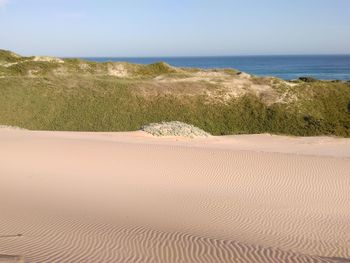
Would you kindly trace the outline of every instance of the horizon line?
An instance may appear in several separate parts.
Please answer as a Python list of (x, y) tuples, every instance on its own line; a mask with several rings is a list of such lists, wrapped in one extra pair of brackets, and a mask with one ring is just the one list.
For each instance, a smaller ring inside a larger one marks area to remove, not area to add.
[(177, 56), (167, 55), (144, 56), (90, 56), (59, 56), (57, 57), (64, 58), (217, 58), (223, 57), (221, 58), (230, 57), (274, 57), (272, 56), (279, 57), (288, 57), (309, 56), (350, 56), (350, 53), (343, 53), (345, 54), (337, 53), (333, 54), (329, 53), (330, 54), (267, 54), (245, 55), (193, 55), (181, 55)]
[(13, 52), (21, 56), (49, 56), (63, 58), (196, 58), (231, 57), (278, 57), (276, 56), (285, 57), (310, 56), (350, 56), (350, 53), (299, 53), (288, 54), (284, 53), (270, 54), (240, 54), (210, 55), (138, 55), (140, 56), (134, 55), (125, 55), (127, 56), (119, 55), (77, 55), (79, 56), (73, 55), (67, 55), (41, 54), (23, 54), (23, 53), (4, 48), (0, 48), (0, 50)]

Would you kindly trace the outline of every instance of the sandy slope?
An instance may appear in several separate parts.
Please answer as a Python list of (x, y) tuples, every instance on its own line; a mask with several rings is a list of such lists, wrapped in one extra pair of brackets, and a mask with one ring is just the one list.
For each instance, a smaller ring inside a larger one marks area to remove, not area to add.
[(170, 138), (157, 140), (140, 132), (132, 133), (99, 133), (38, 132), (5, 130), (0, 130), (0, 254), (15, 255), (24, 255), (28, 262), (184, 262), (344, 262), (346, 258), (350, 259), (350, 140), (327, 138), (295, 138), (264, 135), (238, 136), (192, 140)]

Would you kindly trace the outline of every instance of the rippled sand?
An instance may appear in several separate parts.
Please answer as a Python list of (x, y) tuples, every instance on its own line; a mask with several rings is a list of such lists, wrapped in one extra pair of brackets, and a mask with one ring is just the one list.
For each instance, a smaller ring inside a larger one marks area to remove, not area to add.
[(262, 135), (219, 137), (191, 140), (180, 138), (154, 138), (141, 132), (127, 133), (83, 133), (0, 130), (0, 254), (25, 256), (26, 262), (160, 262), (206, 263), (229, 262), (344, 262), (350, 258), (350, 140), (329, 138), (297, 138)]

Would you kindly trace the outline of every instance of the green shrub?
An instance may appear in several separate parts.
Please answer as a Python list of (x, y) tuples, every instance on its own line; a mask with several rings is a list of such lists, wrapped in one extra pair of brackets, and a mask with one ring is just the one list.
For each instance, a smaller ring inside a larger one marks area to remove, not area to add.
[(136, 75), (145, 76), (155, 76), (165, 74), (174, 73), (177, 71), (167, 64), (163, 62), (157, 62), (159, 63), (155, 63), (146, 65), (139, 65), (139, 66), (136, 72)]
[(312, 77), (305, 76), (307, 77), (300, 77), (299, 80), (305, 82), (314, 82), (318, 81), (318, 80)]

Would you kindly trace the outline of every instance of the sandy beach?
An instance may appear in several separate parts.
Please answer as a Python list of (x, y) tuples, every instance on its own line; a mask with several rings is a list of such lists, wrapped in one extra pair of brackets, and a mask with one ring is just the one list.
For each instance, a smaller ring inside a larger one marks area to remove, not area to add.
[(142, 132), (116, 133), (46, 132), (0, 129), (0, 254), (24, 256), (26, 262), (92, 262), (155, 262), (159, 263), (278, 262), (350, 262), (350, 139), (323, 137), (302, 138), (265, 135), (251, 135), (216, 137), (196, 139), (174, 138), (155, 138)]

